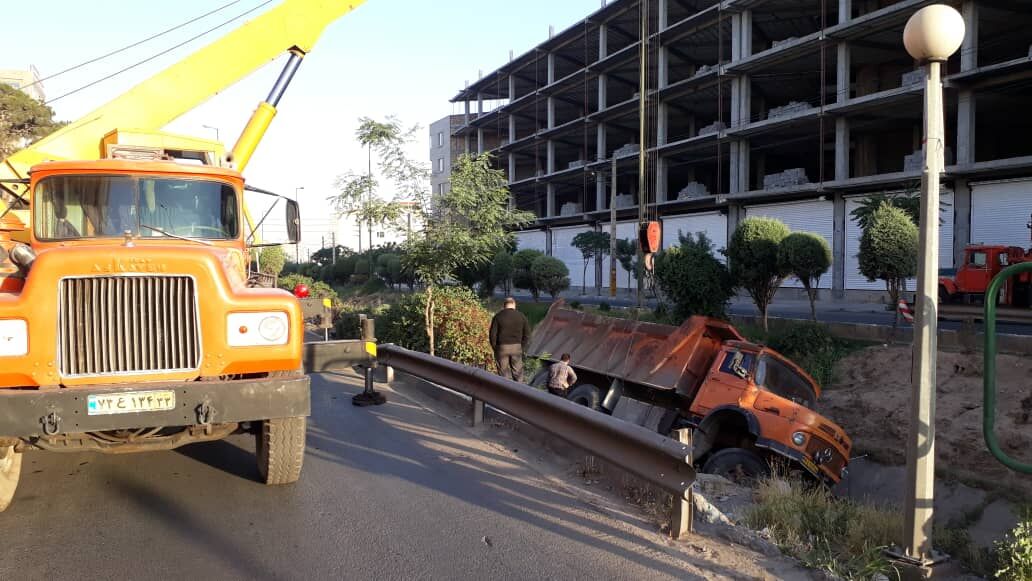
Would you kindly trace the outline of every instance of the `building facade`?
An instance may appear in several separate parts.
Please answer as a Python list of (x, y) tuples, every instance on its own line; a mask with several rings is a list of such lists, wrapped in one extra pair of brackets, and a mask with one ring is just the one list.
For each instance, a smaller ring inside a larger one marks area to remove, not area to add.
[(455, 115), (449, 115), (430, 124), (429, 132), (432, 192), (436, 194), (444, 193), (450, 186), (450, 177), (452, 167), (456, 158), (466, 151), (464, 139), (455, 134), (463, 126), (463, 116)]
[[(536, 225), (518, 234), (521, 247), (541, 249), (569, 263), (573, 286), (581, 285), (581, 256), (569, 243), (576, 234), (591, 229), (610, 230), (610, 212), (615, 205), (618, 238), (635, 238), (639, 199), (645, 200), (647, 216), (663, 223), (663, 246), (676, 245), (678, 232), (704, 232), (721, 249), (741, 218), (752, 216), (778, 217), (793, 229), (820, 233), (833, 249), (834, 266), (819, 282), (825, 294), (853, 299), (880, 297), (883, 283), (867, 281), (858, 271), (859, 227), (850, 213), (872, 193), (917, 193), (922, 169), (923, 71), (905, 52), (901, 35), (908, 18), (928, 0), (616, 0), (470, 85), (452, 100), (465, 108), (459, 126), (451, 132), (468, 152), (491, 152), (508, 175), (516, 205), (539, 216)], [(1032, 94), (1031, 13), (1017, 4), (990, 0), (951, 1), (962, 13), (968, 31), (962, 47), (943, 69), (946, 92), (946, 165), (941, 212), (941, 267), (952, 267), (967, 243), (1029, 244), (1028, 222), (1032, 209), (1032, 118), (1025, 103)], [(640, 135), (644, 134), (648, 163), (639, 164)], [(601, 284), (601, 274), (589, 272), (587, 284)], [(643, 107), (640, 97), (643, 67), (647, 99)], [(620, 272), (620, 286), (628, 286), (626, 273)]]
[(19, 89), (31, 97), (40, 102), (45, 102), (46, 98), (43, 85), (40, 81), (40, 76), (38, 71), (35, 67), (30, 65), (29, 69), (0, 69), (0, 82)]

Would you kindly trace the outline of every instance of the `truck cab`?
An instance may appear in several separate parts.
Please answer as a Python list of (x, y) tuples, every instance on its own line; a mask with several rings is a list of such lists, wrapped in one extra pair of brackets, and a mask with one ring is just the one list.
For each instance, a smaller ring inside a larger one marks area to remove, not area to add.
[[(991, 245), (969, 245), (965, 250), (962, 264), (952, 275), (940, 276), (939, 283), (939, 301), (946, 303), (954, 302), (973, 303), (981, 303), (990, 281), (1001, 271), (1008, 266), (1031, 259), (1022, 248), (1013, 246)], [(1028, 274), (1016, 281), (1009, 281), (1001, 295), (1001, 301), (1005, 304), (1017, 306), (1029, 306)]]
[[(29, 245), (11, 239), (8, 232), (0, 232), (0, 278), (0, 506), (1, 511), (10, 502), (24, 450), (123, 452), (166, 450), (193, 442), (216, 440), (240, 431), (255, 433), (259, 475), (268, 484), (292, 483), (300, 475), (306, 419), (310, 409), (309, 381), (302, 371), (303, 327), (299, 302), (287, 291), (247, 286), (247, 233), (243, 218), (244, 179), (233, 169), (173, 162), (106, 160), (44, 162), (31, 168)], [(291, 240), (298, 238), (297, 204), (283, 198)]]

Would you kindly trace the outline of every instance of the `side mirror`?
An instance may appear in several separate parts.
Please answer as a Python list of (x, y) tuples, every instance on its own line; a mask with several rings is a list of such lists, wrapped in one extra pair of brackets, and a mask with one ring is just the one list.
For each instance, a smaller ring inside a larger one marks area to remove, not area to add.
[(299, 207), (296, 201), (292, 200), (286, 200), (286, 226), (289, 242), (296, 245), (300, 240), (300, 222)]

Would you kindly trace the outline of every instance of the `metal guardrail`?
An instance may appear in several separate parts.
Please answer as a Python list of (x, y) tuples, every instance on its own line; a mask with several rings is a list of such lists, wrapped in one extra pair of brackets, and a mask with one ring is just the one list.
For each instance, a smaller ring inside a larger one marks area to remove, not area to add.
[(488, 404), (540, 429), (586, 450), (652, 483), (682, 499), (690, 498), (690, 492), (695, 476), (690, 446), (637, 425), (620, 420), (477, 368), (469, 367), (450, 361), (388, 344), (378, 346), (378, 358), (380, 363), (431, 382), (442, 385)]

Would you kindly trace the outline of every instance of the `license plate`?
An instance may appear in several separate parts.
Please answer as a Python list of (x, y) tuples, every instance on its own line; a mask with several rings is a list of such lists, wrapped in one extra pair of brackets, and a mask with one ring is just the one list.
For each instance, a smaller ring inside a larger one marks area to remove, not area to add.
[(115, 394), (103, 395), (88, 395), (87, 410), (88, 415), (104, 415), (160, 411), (166, 411), (175, 409), (175, 392), (171, 390), (161, 390), (157, 391), (125, 392)]

